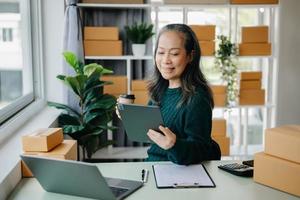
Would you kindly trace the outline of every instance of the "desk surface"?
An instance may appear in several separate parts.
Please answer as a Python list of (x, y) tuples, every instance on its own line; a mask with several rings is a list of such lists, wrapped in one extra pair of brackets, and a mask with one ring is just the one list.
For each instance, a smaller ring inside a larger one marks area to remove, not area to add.
[[(126, 200), (132, 200), (136, 199), (140, 200), (167, 199), (177, 200), (188, 199), (203, 199), (207, 200), (211, 199), (250, 200), (264, 200), (268, 199), (277, 200), (285, 200), (300, 199), (300, 198), (271, 188), (254, 182), (252, 178), (248, 178), (238, 177), (230, 174), (217, 168), (218, 164), (232, 162), (234, 161), (211, 161), (203, 163), (214, 181), (216, 185), (216, 188), (201, 188), (179, 189), (157, 189), (156, 186), (153, 174), (152, 167), (153, 162), (139, 162), (117, 163), (101, 163), (97, 164), (103, 175), (108, 177), (123, 178), (135, 180), (141, 180), (141, 170), (144, 168), (149, 169), (149, 173), (148, 182), (143, 187), (126, 198)], [(58, 194), (46, 192), (39, 184), (35, 178), (27, 178), (26, 179), (22, 179), (10, 196), (9, 199), (20, 200), (28, 199), (35, 200), (68, 200), (87, 199), (84, 198)]]

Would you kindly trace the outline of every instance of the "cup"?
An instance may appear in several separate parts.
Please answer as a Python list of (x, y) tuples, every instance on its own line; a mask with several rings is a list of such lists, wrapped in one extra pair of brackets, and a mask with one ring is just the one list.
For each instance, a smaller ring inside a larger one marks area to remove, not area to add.
[(135, 103), (134, 102), (135, 98), (135, 95), (133, 94), (122, 94), (119, 96), (118, 103), (129, 104)]

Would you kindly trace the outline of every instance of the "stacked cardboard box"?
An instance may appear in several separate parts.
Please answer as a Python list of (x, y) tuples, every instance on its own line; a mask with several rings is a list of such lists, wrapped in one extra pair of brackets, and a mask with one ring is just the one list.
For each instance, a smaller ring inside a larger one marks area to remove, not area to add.
[(265, 90), (260, 88), (262, 87), (261, 86), (262, 72), (259, 71), (255, 72), (241, 72), (240, 77), (240, 85), (239, 100), (239, 104), (242, 105), (263, 105), (265, 102)]
[(147, 86), (147, 84), (145, 80), (133, 80), (132, 83), (132, 92), (135, 96), (135, 100), (134, 103), (137, 104), (147, 105), (149, 100)]
[(227, 92), (226, 86), (222, 85), (213, 85), (209, 86), (211, 87), (213, 94), (214, 102), (215, 106), (224, 107), (226, 104), (227, 93), (226, 90)]
[[(34, 155), (46, 157), (50, 157), (59, 159), (72, 160), (77, 160), (77, 142), (74, 140), (63, 140), (63, 133), (61, 128), (48, 128), (46, 129), (40, 129), (28, 135), (22, 136), (22, 140), (23, 152), (24, 155)], [(32, 174), (24, 162), (21, 163), (22, 169), (22, 173), (23, 177), (32, 177)]]
[(221, 155), (224, 156), (228, 156), (230, 153), (230, 138), (226, 136), (226, 120), (221, 118), (214, 118), (212, 121), (212, 130), (211, 134), (213, 139), (219, 144), (221, 151)]
[(118, 27), (86, 27), (88, 26), (84, 27), (84, 46), (85, 56), (121, 56), (122, 54), (122, 42), (119, 38), (119, 31)]
[(191, 29), (193, 30), (196, 35), (197, 39), (198, 39), (201, 51), (201, 55), (204, 56), (211, 56), (214, 54), (215, 50), (215, 41), (214, 43), (215, 37), (215, 25), (190, 25)]
[(264, 55), (271, 55), (271, 43), (269, 43), (269, 37), (268, 26), (253, 26), (251, 27), (242, 27), (242, 37), (241, 44), (239, 44), (239, 55), (243, 56)]
[(120, 94), (126, 94), (127, 92), (127, 77), (125, 76), (121, 76), (116, 75), (112, 76), (103, 76), (102, 75), (101, 80), (105, 81), (109, 81), (113, 83), (112, 84), (106, 85), (104, 87), (104, 93), (107, 93), (116, 96), (118, 98)]
[(254, 181), (295, 195), (300, 196), (300, 129), (300, 125), (286, 125), (276, 128), (266, 129), (265, 134), (265, 152), (255, 154), (254, 161)]

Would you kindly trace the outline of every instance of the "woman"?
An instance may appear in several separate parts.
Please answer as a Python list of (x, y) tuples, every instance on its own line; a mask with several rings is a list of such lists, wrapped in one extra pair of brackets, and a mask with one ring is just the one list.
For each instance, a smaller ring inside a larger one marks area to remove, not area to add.
[(151, 99), (149, 105), (159, 105), (164, 122), (164, 126), (159, 127), (161, 133), (150, 129), (147, 134), (150, 139), (154, 142), (148, 151), (148, 156), (147, 161), (171, 161), (175, 163), (187, 165), (197, 163), (206, 160), (220, 159), (220, 149), (217, 143), (211, 139), (212, 110), (214, 105), (212, 93), (204, 76), (199, 67), (201, 53), (198, 41), (195, 35), (189, 26), (182, 24), (169, 24), (160, 31), (156, 45), (155, 52), (155, 70), (153, 79), (149, 83), (148, 88)]

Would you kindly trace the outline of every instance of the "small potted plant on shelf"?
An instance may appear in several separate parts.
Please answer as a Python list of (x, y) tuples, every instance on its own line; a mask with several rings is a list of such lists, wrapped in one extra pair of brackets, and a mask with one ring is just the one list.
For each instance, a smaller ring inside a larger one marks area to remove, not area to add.
[(145, 44), (147, 40), (153, 36), (155, 34), (152, 32), (153, 28), (153, 24), (142, 23), (140, 24), (135, 23), (131, 26), (125, 26), (125, 30), (128, 38), (132, 43), (132, 47), (133, 55), (138, 56), (142, 56), (145, 54), (146, 46)]
[(106, 125), (112, 120), (113, 111), (114, 113), (117, 99), (113, 96), (108, 94), (103, 94), (103, 86), (110, 83), (100, 79), (103, 74), (109, 74), (113, 72), (95, 63), (83, 65), (72, 52), (64, 52), (63, 54), (66, 61), (74, 70), (76, 74), (74, 76), (58, 75), (57, 78), (61, 80), (64, 84), (68, 86), (72, 92), (76, 95), (80, 109), (77, 111), (66, 105), (53, 102), (48, 102), (48, 106), (53, 106), (64, 111), (58, 118), (59, 125), (63, 128), (63, 132), (78, 141), (79, 146), (82, 148), (83, 158), (84, 161), (86, 154), (89, 159), (95, 151), (103, 147), (112, 144), (112, 141), (101, 141), (100, 137), (103, 132), (110, 129), (114, 129), (115, 127)]
[(227, 86), (227, 105), (230, 106), (235, 105), (237, 100), (238, 92), (237, 74), (238, 75), (237, 67), (236, 63), (237, 49), (234, 43), (231, 42), (229, 38), (223, 35), (219, 35), (218, 37), (217, 35), (218, 43), (218, 47), (216, 52), (215, 53), (215, 66), (221, 73), (221, 77)]

